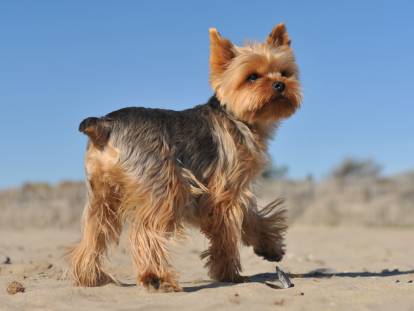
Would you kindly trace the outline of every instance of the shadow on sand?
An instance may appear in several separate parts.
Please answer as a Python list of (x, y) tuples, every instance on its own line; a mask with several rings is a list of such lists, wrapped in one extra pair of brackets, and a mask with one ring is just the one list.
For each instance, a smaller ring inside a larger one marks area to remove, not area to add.
[(342, 277), (381, 277), (396, 276), (401, 275), (414, 274), (414, 270), (401, 271), (397, 269), (391, 270), (385, 269), (380, 272), (371, 272), (367, 271), (359, 272), (332, 272), (328, 269), (317, 269), (307, 273), (301, 274), (296, 274), (292, 273), (288, 275), (292, 278), (319, 278)]
[[(313, 270), (307, 273), (302, 274), (288, 273), (289, 277), (293, 279), (298, 278), (320, 278), (343, 277), (385, 277), (403, 275), (414, 274), (414, 270), (409, 270), (403, 271), (396, 269), (393, 270), (385, 269), (380, 272), (371, 272), (367, 271), (359, 272), (334, 272), (330, 269), (326, 269), (322, 268), (322, 269)], [(195, 292), (204, 289), (226, 287), (235, 285), (234, 283), (216, 282), (208, 280), (202, 280), (200, 285), (190, 286), (185, 286), (185, 283), (182, 283), (184, 292)], [(274, 288), (279, 288), (271, 285), (269, 282), (274, 282), (277, 278), (277, 273), (261, 273), (250, 276), (248, 281), (245, 283), (261, 283)]]

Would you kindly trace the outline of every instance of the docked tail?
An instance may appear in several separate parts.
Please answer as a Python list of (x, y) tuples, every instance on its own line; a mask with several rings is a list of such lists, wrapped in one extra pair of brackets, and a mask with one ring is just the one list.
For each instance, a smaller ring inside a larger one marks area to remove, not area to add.
[(79, 127), (79, 131), (87, 135), (95, 146), (101, 149), (105, 147), (109, 139), (111, 131), (110, 121), (108, 119), (102, 118), (90, 117), (85, 119), (80, 123)]

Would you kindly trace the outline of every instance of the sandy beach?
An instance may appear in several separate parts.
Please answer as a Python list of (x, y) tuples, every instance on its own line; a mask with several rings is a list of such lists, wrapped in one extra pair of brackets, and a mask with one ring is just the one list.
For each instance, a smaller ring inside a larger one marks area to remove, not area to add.
[[(0, 246), (2, 258), (10, 257), (10, 263), (0, 264), (0, 310), (220, 310), (375, 310), (414, 310), (414, 250), (411, 246), (414, 235), (414, 229), (388, 228), (337, 227), (294, 225), (289, 230), (287, 236), (287, 254), (279, 266), (285, 271), (291, 273), (294, 287), (287, 289), (277, 289), (265, 283), (275, 284), (275, 264), (267, 262), (256, 256), (249, 247), (241, 250), (244, 275), (250, 276), (250, 282), (239, 284), (218, 283), (209, 279), (198, 256), (207, 246), (207, 242), (197, 231), (189, 230), (187, 239), (172, 245), (174, 266), (179, 273), (184, 292), (167, 294), (161, 293), (149, 293), (140, 286), (136, 286), (135, 275), (130, 260), (128, 248), (123, 238), (118, 247), (111, 251), (108, 270), (125, 285), (121, 286), (113, 284), (95, 288), (78, 288), (73, 286), (66, 276), (67, 266), (63, 258), (66, 247), (79, 238), (79, 231), (72, 229), (52, 229), (0, 230)], [(25, 288), (24, 292), (11, 295), (6, 292), (7, 285), (13, 281), (19, 281)]]

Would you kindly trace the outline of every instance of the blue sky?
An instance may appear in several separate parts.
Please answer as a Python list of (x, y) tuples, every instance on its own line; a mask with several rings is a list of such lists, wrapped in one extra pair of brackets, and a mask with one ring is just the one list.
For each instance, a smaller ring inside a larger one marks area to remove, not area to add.
[(26, 181), (58, 181), (64, 179), (81, 179), (83, 175), (83, 153), (87, 139), (76, 130), (83, 117), (101, 115), (124, 106), (141, 106), (182, 109), (204, 102), (212, 93), (208, 83), (208, 28), (213, 26), (238, 45), (249, 39), (264, 39), (276, 23), (286, 22), (300, 67), (304, 93), (303, 107), (297, 114), (282, 125), (270, 147), (270, 154), (277, 163), (289, 165), (291, 177), (301, 177), (311, 174), (317, 177), (324, 177), (333, 166), (347, 156), (373, 158), (384, 166), (386, 175), (414, 168), (414, 105), (413, 101), (414, 43), (413, 2), (401, 1), (187, 1), (0, 1), (0, 132), (1, 138), (0, 187), (11, 187)]

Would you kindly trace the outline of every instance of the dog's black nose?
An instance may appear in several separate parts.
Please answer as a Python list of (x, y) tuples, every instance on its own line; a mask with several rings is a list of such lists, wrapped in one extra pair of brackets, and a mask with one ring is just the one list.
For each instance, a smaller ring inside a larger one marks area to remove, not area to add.
[(282, 93), (285, 89), (285, 85), (284, 83), (279, 81), (280, 82), (277, 82), (273, 83), (273, 88), (279, 92)]

